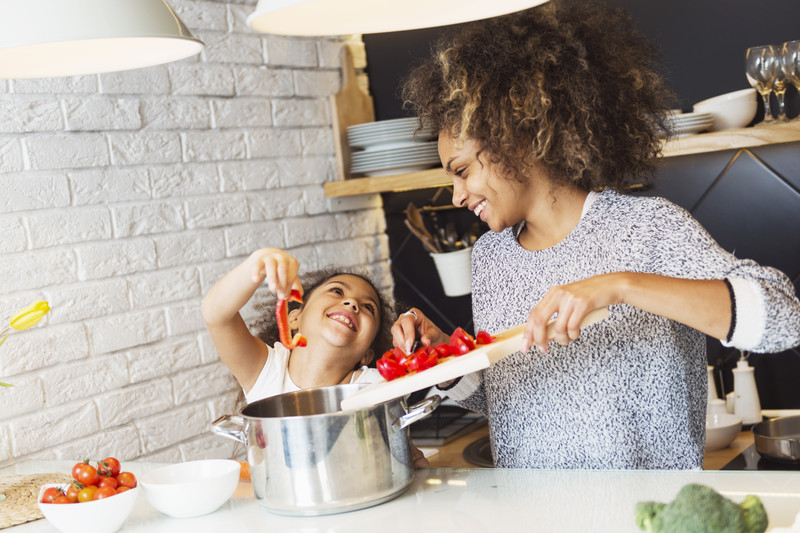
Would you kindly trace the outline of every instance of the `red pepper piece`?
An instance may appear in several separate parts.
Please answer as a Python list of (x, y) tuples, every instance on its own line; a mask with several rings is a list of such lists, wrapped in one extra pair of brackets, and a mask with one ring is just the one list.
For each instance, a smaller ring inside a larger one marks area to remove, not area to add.
[(407, 367), (410, 372), (416, 372), (425, 370), (437, 364), (439, 356), (437, 351), (435, 348), (425, 347), (417, 350), (408, 360)]
[(452, 355), (450, 347), (447, 343), (436, 344), (433, 348), (437, 351), (438, 355), (439, 353), (439, 358), (444, 358), (448, 357)]
[(494, 342), (495, 338), (488, 333), (481, 330), (477, 332), (475, 340), (477, 345), (482, 345), (489, 344)]
[(472, 349), (463, 338), (459, 337), (453, 337), (450, 341), (449, 347), (452, 355), (457, 356), (463, 355), (467, 353)]
[(292, 290), (288, 299), (278, 299), (276, 305), (276, 315), (279, 332), (279, 340), (286, 348), (290, 350), (298, 346), (302, 347), (307, 345), (307, 339), (298, 332), (292, 339), (291, 334), (291, 330), (288, 323), (288, 301), (294, 301), (302, 303), (302, 297), (298, 290)]
[[(454, 339), (459, 339), (471, 350), (475, 348), (474, 338), (470, 335), (461, 327), (457, 327), (456, 329), (450, 337), (450, 345), (454, 346)], [(455, 343), (457, 345), (463, 344), (460, 342)], [(459, 352), (463, 354), (465, 352)]]
[[(401, 350), (396, 348), (388, 351), (375, 363), (377, 368), (382, 377), (388, 381), (401, 377), (407, 374), (407, 370), (405, 365), (406, 361), (406, 357)], [(403, 356), (403, 362), (402, 364), (396, 359), (395, 350), (399, 351)]]

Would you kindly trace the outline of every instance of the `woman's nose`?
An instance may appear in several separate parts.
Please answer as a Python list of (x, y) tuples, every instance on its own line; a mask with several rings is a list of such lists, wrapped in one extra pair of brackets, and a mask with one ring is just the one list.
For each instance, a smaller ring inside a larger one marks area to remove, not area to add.
[(454, 183), (453, 187), (453, 191), (452, 202), (455, 207), (462, 207), (466, 204), (468, 196), (469, 196), (462, 184), (460, 185)]

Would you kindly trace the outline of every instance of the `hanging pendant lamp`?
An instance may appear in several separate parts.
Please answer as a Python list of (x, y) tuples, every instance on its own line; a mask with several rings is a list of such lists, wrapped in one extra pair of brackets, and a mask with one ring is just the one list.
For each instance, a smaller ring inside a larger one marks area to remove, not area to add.
[(68, 76), (135, 69), (183, 59), (202, 51), (203, 43), (195, 38), (165, 0), (0, 0), (0, 78), (36, 78)]
[(285, 35), (338, 35), (389, 32), (448, 25), (497, 16), (521, 10), (543, 3), (547, 0), (259, 0), (256, 9), (247, 19), (248, 24), (255, 30), (266, 33)]

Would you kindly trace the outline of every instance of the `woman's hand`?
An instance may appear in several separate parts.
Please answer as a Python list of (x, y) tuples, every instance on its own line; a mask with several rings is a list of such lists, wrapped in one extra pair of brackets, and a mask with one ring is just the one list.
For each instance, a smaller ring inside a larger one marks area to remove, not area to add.
[(395, 346), (403, 350), (406, 354), (410, 353), (415, 340), (419, 339), (420, 343), (425, 346), (429, 346), (448, 341), (449, 337), (445, 334), (418, 309), (413, 308), (399, 316), (391, 329), (394, 347)]
[(523, 337), (523, 352), (527, 351), (531, 345), (536, 345), (541, 351), (546, 353), (548, 344), (547, 325), (556, 313), (553, 339), (563, 346), (579, 337), (581, 323), (588, 313), (594, 310), (622, 302), (622, 295), (624, 284), (624, 273), (614, 273), (597, 276), (565, 285), (551, 287), (539, 303), (530, 311)]
[(271, 291), (275, 293), (279, 299), (287, 299), (293, 289), (303, 294), (303, 289), (298, 277), (299, 263), (292, 255), (278, 248), (262, 248), (250, 255), (249, 260), (253, 282), (259, 284), (266, 280)]

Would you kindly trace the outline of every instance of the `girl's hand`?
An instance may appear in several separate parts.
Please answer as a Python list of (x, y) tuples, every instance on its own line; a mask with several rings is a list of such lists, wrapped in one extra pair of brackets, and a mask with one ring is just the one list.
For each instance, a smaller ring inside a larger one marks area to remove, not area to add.
[(415, 340), (418, 338), (422, 345), (427, 346), (447, 341), (450, 338), (445, 334), (418, 309), (413, 308), (399, 316), (391, 329), (394, 347), (395, 346), (403, 350), (406, 354), (410, 353)]
[(275, 293), (279, 299), (287, 299), (293, 289), (303, 294), (303, 289), (298, 277), (299, 263), (292, 255), (278, 248), (263, 248), (251, 254), (249, 259), (251, 263), (252, 281), (259, 284), (266, 279), (268, 287)]
[(547, 323), (556, 315), (554, 327), (555, 335), (553, 339), (563, 346), (579, 337), (581, 323), (588, 313), (594, 310), (622, 302), (622, 295), (624, 284), (624, 273), (611, 273), (597, 276), (569, 284), (551, 287), (539, 303), (531, 310), (523, 336), (522, 352), (526, 352), (534, 344), (543, 352), (547, 353), (547, 344), (551, 339), (547, 339)]

